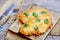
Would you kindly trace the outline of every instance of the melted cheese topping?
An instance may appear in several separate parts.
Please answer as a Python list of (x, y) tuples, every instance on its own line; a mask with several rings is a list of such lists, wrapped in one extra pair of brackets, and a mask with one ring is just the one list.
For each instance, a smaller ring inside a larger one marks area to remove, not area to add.
[[(27, 10), (26, 12), (29, 12), (29, 16), (26, 16), (22, 13), (22, 15), (20, 16), (20, 19), (24, 23), (20, 29), (20, 32), (25, 35), (39, 35), (46, 32), (50, 27), (52, 25), (52, 20), (48, 10), (43, 8), (34, 8), (34, 9)], [(32, 15), (33, 12), (37, 12), (38, 13), (38, 16), (37, 17), (35, 17)], [(24, 27), (25, 24), (28, 24), (28, 26), (26, 28)], [(27, 19), (29, 19), (27, 20)], [(22, 16), (22, 17), (21, 17)], [(46, 19), (47, 19), (47, 20)]]
[[(23, 12), (20, 14), (20, 19), (23, 23), (25, 23), (31, 19), (33, 18), (36, 18), (36, 17), (40, 16), (40, 17), (45, 16), (49, 14), (49, 11), (45, 9), (42, 8), (34, 8), (34, 9), (27, 10), (25, 12)], [(23, 13), (28, 12), (30, 14), (27, 16)], [(38, 14), (35, 14), (35, 16), (33, 15), (34, 12)], [(35, 16), (37, 16), (35, 17)], [(46, 13), (45, 12), (46, 12)], [(45, 13), (45, 14), (44, 13)]]

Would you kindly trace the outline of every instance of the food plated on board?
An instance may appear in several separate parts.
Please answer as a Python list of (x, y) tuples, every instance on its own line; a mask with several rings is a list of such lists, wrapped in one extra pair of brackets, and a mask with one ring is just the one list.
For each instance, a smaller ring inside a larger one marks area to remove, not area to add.
[(52, 22), (52, 18), (50, 14), (50, 11), (48, 9), (44, 8), (36, 7), (37, 8), (28, 9), (25, 11), (24, 12), (20, 12), (20, 13), (19, 21), (24, 24), (20, 27), (20, 31), (19, 32), (25, 35), (40, 35), (44, 33), (49, 29), (50, 29), (50, 28), (53, 23)]

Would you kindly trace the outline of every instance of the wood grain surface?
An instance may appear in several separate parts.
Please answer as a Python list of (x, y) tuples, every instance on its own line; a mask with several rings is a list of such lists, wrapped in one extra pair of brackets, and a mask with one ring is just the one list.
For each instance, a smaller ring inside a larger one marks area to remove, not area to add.
[[(59, 4), (60, 5), (60, 1), (59, 0), (49, 0), (47, 1), (47, 0), (45, 0), (43, 1), (43, 0), (38, 0), (38, 1), (37, 0), (25, 0), (25, 4), (32, 4), (32, 3), (38, 4), (38, 5), (41, 5), (42, 7), (45, 7), (49, 9), (52, 9), (53, 11), (56, 11), (59, 12), (60, 10), (59, 8), (60, 8)], [(59, 25), (60, 26), (60, 23), (59, 24), (57, 23), (57, 26), (54, 27), (54, 29), (52, 30), (53, 32), (51, 32), (54, 35), (55, 35), (54, 32), (56, 32), (57, 35), (60, 35), (60, 28), (57, 27)], [(60, 40), (60, 36), (49, 36), (46, 38), (46, 40)], [(5, 29), (7, 30), (6, 28), (4, 29), (3, 31), (0, 31), (0, 40), (4, 40), (4, 38), (6, 34), (5, 34), (6, 32), (5, 32)], [(60, 13), (53, 13), (56, 14), (56, 16), (60, 17)], [(58, 33), (55, 31), (56, 29), (57, 28)], [(1, 0), (0, 0), (0, 3), (1, 3)], [(24, 6), (25, 7), (26, 5)], [(29, 1), (29, 2), (28, 1)], [(59, 21), (58, 21), (59, 22)], [(56, 28), (55, 27), (56, 27)], [(54, 31), (53, 30), (54, 30)]]
[[(50, 29), (42, 35), (36, 37), (32, 36), (28, 36), (27, 38), (34, 40), (44, 40), (48, 34), (53, 28), (57, 21), (58, 21), (58, 19), (60, 18), (53, 14), (56, 13), (51, 11), (52, 20), (53, 22), (53, 26), (50, 28), (52, 29)], [(13, 29), (15, 30), (18, 26), (15, 26), (17, 27), (11, 26), (14, 27)], [(7, 33), (8, 36), (9, 33)], [(18, 33), (17, 35), (19, 35), (21, 37)], [(7, 38), (9, 36), (5, 37)], [(14, 24), (15, 25), (18, 23)], [(21, 27), (19, 27), (19, 28), (20, 28)], [(19, 30), (18, 29), (18, 31), (19, 31)], [(13, 32), (14, 32), (14, 31), (13, 30)], [(23, 36), (23, 38), (24, 38), (24, 37)]]

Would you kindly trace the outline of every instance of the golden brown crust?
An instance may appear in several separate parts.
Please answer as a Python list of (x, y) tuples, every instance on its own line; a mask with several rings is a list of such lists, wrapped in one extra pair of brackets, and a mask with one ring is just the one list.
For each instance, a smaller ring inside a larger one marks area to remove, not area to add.
[[(44, 16), (49, 14), (49, 11), (47, 9), (41, 8), (31, 8), (33, 9), (29, 9), (24, 12), (29, 12), (30, 15), (29, 16), (25, 16), (23, 11), (22, 13), (21, 11), (20, 16), (20, 20), (23, 22), (21, 23), (25, 23), (30, 20), (34, 18), (35, 18), (32, 14), (33, 12), (37, 12), (38, 14), (38, 16)], [(41, 14), (41, 10), (42, 12), (43, 10), (46, 11), (46, 14), (44, 15)]]
[[(26, 12), (29, 12), (31, 15), (29, 15), (29, 17), (26, 16), (23, 14), (25, 12), (21, 13), (20, 18), (21, 21), (24, 23), (20, 29), (20, 33), (24, 34), (24, 35), (39, 35), (45, 33), (52, 26), (52, 19), (50, 15), (50, 12), (47, 9), (44, 9), (44, 8), (34, 8), (34, 9), (29, 9), (29, 10), (26, 10)], [(31, 16), (33, 12), (37, 12), (38, 13), (38, 16), (36, 17)], [(46, 14), (41, 14), (41, 11), (46, 11)], [(27, 21), (23, 19), (26, 18), (29, 19)], [(24, 27), (25, 26), (25, 24), (28, 24), (27, 27)], [(35, 20), (40, 19), (40, 21), (38, 20), (38, 22)], [(45, 21), (45, 18), (47, 21)], [(36, 26), (38, 26), (36, 27)], [(37, 27), (39, 27), (37, 28)], [(36, 28), (35, 28), (36, 27)]]

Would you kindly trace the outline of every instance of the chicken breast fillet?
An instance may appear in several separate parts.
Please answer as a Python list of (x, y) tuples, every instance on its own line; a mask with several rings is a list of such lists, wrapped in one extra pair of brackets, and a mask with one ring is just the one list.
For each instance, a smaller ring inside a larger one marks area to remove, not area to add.
[[(50, 13), (47, 9), (41, 8), (33, 8), (35, 9), (31, 9), (24, 12), (28, 12), (29, 13), (27, 17), (24, 13), (23, 11), (22, 15), (21, 13), (20, 20), (24, 23), (20, 29), (20, 33), (24, 34), (25, 35), (39, 35), (44, 33), (51, 27), (52, 23), (52, 19), (50, 15)], [(26, 20), (27, 19), (29, 20)]]

